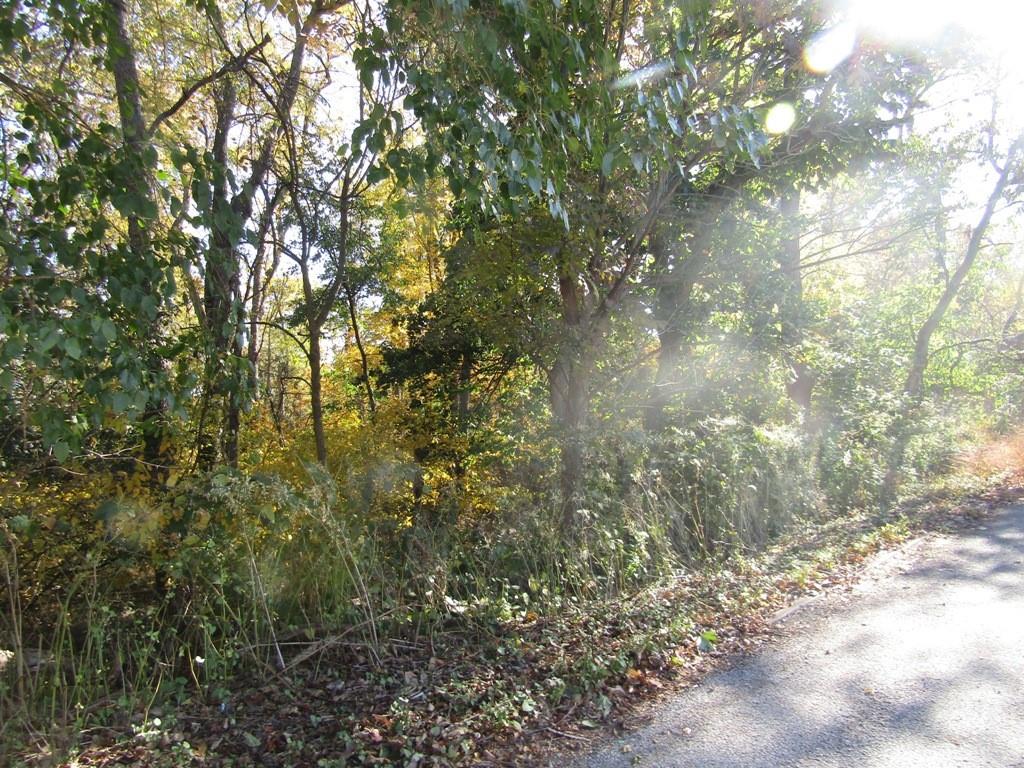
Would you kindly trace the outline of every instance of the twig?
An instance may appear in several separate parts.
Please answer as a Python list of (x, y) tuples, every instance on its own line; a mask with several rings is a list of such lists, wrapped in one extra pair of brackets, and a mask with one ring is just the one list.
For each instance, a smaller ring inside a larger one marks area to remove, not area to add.
[(585, 737), (561, 731), (550, 726), (543, 729), (556, 735), (562, 737), (587, 743), (591, 740)]
[[(340, 633), (317, 642), (305, 651), (299, 654), (280, 670), (279, 676), (308, 660), (317, 654), (343, 643), (344, 639), (355, 631), (372, 623), (371, 619), (351, 626)], [(380, 614), (375, 618), (378, 620), (392, 613), (393, 609)]]

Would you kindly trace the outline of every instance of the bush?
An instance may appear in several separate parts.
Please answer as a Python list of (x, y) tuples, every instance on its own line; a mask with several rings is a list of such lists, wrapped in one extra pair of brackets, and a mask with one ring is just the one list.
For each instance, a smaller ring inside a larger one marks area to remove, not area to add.
[(691, 430), (676, 430), (668, 435), (655, 447), (648, 495), (651, 503), (666, 515), (677, 551), (688, 557), (761, 547), (784, 530), (794, 518), (812, 513), (818, 508), (818, 501), (812, 461), (799, 430), (791, 427), (762, 428), (727, 420), (705, 420)]

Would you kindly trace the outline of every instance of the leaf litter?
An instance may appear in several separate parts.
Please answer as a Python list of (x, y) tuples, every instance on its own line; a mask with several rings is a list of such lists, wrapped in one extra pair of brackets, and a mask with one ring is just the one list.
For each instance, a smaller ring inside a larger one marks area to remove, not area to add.
[(68, 767), (132, 765), (156, 768), (245, 766), (339, 768), (343, 766), (504, 766), (536, 764), (570, 742), (576, 749), (600, 737), (602, 730), (620, 731), (643, 723), (645, 703), (697, 681), (714, 667), (755, 650), (771, 636), (773, 613), (797, 597), (852, 585), (864, 559), (876, 550), (899, 543), (913, 532), (975, 526), (991, 508), (1024, 495), (1024, 487), (991, 490), (957, 505), (941, 494), (889, 516), (864, 516), (808, 525), (762, 555), (751, 558), (734, 556), (717, 566), (681, 573), (664, 584), (616, 599), (570, 605), (546, 616), (531, 612), (521, 619), (480, 625), (460, 616), (461, 623), (422, 642), (393, 639), (372, 655), (357, 642), (343, 643), (314, 638), (289, 661), (286, 673), (238, 676), (224, 696), (187, 700), (162, 718), (152, 717), (131, 736), (109, 733), (83, 734), (81, 748)]

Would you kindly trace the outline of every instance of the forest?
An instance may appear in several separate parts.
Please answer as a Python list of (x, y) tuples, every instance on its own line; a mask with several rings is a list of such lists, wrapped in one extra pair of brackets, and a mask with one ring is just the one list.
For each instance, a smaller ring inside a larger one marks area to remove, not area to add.
[[(1000, 18), (954, 4), (753, 0), (0, 0), (0, 765), (524, 765), (531, 743), (610, 721), (634, 693), (661, 687), (657, 677), (743, 639), (744, 620), (843, 561), (900, 535), (923, 499), (976, 492), (1006, 467), (964, 458), (1013, 439), (1024, 420), (1024, 252), (1016, 239), (1024, 190), (1024, 61)], [(819, 549), (794, 555), (793, 542), (812, 539)]]

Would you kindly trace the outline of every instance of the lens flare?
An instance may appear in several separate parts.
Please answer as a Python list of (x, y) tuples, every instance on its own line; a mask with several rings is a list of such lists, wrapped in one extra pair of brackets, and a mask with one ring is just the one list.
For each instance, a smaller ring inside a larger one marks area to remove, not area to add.
[(794, 108), (791, 104), (785, 102), (781, 102), (772, 106), (768, 111), (765, 118), (765, 129), (768, 133), (775, 134), (782, 134), (787, 132), (793, 125), (796, 119), (796, 112)]
[(842, 23), (821, 32), (814, 36), (804, 51), (804, 63), (810, 71), (821, 74), (825, 74), (831, 71), (849, 57), (855, 47), (857, 36), (856, 25), (848, 23)]
[(640, 87), (646, 84), (659, 80), (672, 69), (672, 63), (665, 61), (655, 63), (628, 73), (620, 77), (613, 83), (612, 88), (616, 90), (626, 88)]

